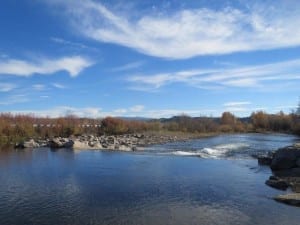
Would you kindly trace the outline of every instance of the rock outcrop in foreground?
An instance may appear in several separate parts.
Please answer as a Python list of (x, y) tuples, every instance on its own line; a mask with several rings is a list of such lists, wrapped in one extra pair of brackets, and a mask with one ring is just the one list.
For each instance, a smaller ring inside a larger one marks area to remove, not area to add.
[(273, 174), (265, 183), (269, 186), (281, 190), (287, 190), (289, 187), (295, 193), (290, 193), (274, 197), (275, 200), (281, 202), (292, 205), (296, 206), (300, 206), (300, 144), (298, 143), (290, 146), (278, 149), (277, 151), (267, 156), (259, 157), (257, 161), (261, 164), (269, 165), (272, 170)]
[(101, 136), (86, 135), (82, 135), (77, 137), (73, 137), (67, 138), (58, 137), (46, 140), (37, 140), (31, 139), (25, 142), (16, 144), (16, 148), (28, 148), (49, 147), (54, 149), (63, 148), (69, 148), (87, 150), (91, 149), (100, 150), (111, 150), (130, 151), (134, 151), (141, 147), (153, 144), (157, 144), (176, 141), (179, 140), (186, 140), (187, 137), (176, 138), (176, 136), (160, 135), (133, 134), (127, 134), (125, 135), (121, 135), (109, 136), (105, 135)]
[(277, 150), (273, 156), (273, 157), (270, 167), (271, 165), (271, 169), (275, 171), (281, 170), (285, 170), (295, 168), (300, 168), (300, 147), (297, 143), (296, 145), (290, 146), (283, 148)]
[(275, 197), (274, 196), (274, 200), (291, 205), (298, 206), (300, 207), (300, 193), (291, 193), (289, 194), (280, 195)]

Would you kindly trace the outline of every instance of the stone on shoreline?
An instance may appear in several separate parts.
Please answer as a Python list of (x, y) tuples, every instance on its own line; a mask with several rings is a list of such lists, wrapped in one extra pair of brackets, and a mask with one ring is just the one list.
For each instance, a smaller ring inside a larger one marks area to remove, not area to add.
[(285, 190), (289, 187), (289, 183), (284, 180), (274, 176), (270, 176), (269, 180), (266, 181), (266, 185), (267, 185), (274, 188), (281, 190)]
[(103, 149), (102, 145), (98, 142), (97, 143), (93, 142), (93, 143), (86, 141), (74, 140), (73, 143), (73, 149), (88, 149), (86, 150), (91, 149)]
[(120, 147), (119, 145), (117, 150), (124, 151), (133, 151), (133, 147), (128, 146), (124, 145), (120, 145)]
[(275, 197), (274, 196), (274, 200), (276, 200), (276, 201), (291, 205), (300, 207), (300, 193), (288, 193), (290, 194), (279, 195)]
[(71, 140), (67, 138), (54, 138), (49, 141), (49, 147), (52, 148), (72, 148), (74, 143), (73, 140)]
[(33, 139), (28, 140), (30, 141), (26, 141), (23, 143), (23, 147), (26, 148), (36, 148), (40, 147), (39, 143), (35, 142), (35, 140)]
[(25, 148), (29, 147), (31, 148), (46, 147), (50, 147), (51, 149), (68, 148), (87, 150), (92, 149), (99, 150), (103, 149), (108, 150), (131, 151), (135, 151), (142, 148), (141, 147), (150, 145), (155, 144), (159, 144), (181, 140), (181, 142), (190, 138), (185, 136), (180, 137), (169, 135), (145, 134), (124, 134), (122, 135), (104, 135), (100, 136), (88, 135), (73, 136), (69, 138), (56, 137), (49, 140), (47, 139), (35, 141), (32, 138), (24, 147), (24, 143), (16, 144), (15, 147), (18, 148)]
[[(278, 189), (285, 190), (290, 187), (294, 193), (287, 194), (278, 196), (274, 198), (276, 201), (296, 206), (300, 206), (300, 144), (298, 143), (291, 146), (284, 147), (279, 149), (272, 154), (271, 159), (270, 167), (272, 171), (275, 176), (270, 176), (269, 180), (266, 181), (266, 185)], [(269, 159), (265, 158), (258, 158), (258, 162), (269, 163)]]

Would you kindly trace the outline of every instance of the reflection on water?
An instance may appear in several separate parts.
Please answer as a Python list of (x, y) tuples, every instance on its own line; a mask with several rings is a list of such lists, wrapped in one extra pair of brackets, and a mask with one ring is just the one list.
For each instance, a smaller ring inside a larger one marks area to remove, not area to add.
[[(165, 145), (155, 147), (144, 154), (136, 153), (105, 152), (97, 151), (77, 151), (63, 150), (52, 152), (48, 148), (42, 149), (6, 152), (0, 152), (0, 225), (47, 224), (65, 225), (98, 224), (226, 224), (299, 224), (300, 216), (299, 208), (292, 207), (274, 202), (271, 197), (281, 192), (268, 187), (263, 183), (270, 174), (268, 167), (259, 167), (255, 160), (249, 159), (240, 160), (204, 159), (197, 157), (177, 157), (170, 155), (155, 154), (154, 148), (160, 152), (163, 148), (167, 149)], [(294, 136), (284, 136), (283, 140), (273, 142), (274, 135), (262, 135), (262, 146), (273, 148), (292, 143)], [(193, 151), (189, 146), (194, 147), (201, 142), (200, 148), (213, 147), (222, 144), (222, 137), (192, 141), (195, 143), (187, 143), (187, 149), (177, 148), (183, 151)], [(259, 144), (259, 140), (253, 141), (253, 136), (249, 135), (249, 143), (246, 134), (237, 143), (247, 143), (254, 150), (253, 143)], [(224, 137), (222, 150), (233, 146), (227, 145), (238, 137), (234, 135)]]

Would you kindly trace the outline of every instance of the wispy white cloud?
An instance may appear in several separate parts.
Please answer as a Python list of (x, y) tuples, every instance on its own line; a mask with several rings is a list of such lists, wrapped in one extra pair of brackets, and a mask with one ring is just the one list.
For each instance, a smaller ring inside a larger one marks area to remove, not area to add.
[(277, 110), (288, 109), (292, 109), (290, 110), (295, 109), (299, 106), (295, 105), (283, 105), (281, 106), (276, 106), (275, 109)]
[(235, 79), (226, 81), (222, 84), (229, 86), (236, 87), (253, 87), (257, 86), (257, 87), (259, 86), (257, 80), (256, 82), (255, 78), (242, 78), (240, 79)]
[(182, 114), (187, 114), (192, 116), (209, 115), (218, 111), (214, 110), (208, 109), (195, 109), (191, 110), (169, 109), (145, 110), (140, 111), (138, 112), (134, 112), (127, 109), (121, 109), (123, 110), (118, 109), (110, 111), (104, 111), (100, 108), (96, 107), (87, 107), (79, 108), (67, 106), (57, 106), (59, 107), (50, 108), (46, 110), (23, 110), (9, 111), (12, 113), (33, 114), (37, 116), (41, 116), (58, 117), (69, 115), (75, 115), (79, 117), (102, 118), (107, 116), (122, 117), (138, 117), (155, 118), (170, 117)]
[(59, 83), (52, 83), (52, 87), (53, 85), (54, 87), (59, 89), (63, 89), (68, 88), (64, 85)]
[(79, 108), (67, 106), (59, 106), (57, 107), (56, 107), (44, 110), (21, 110), (11, 111), (11, 113), (12, 113), (33, 114), (37, 116), (47, 117), (45, 116), (54, 117), (60, 117), (68, 115), (75, 115), (81, 117), (85, 117), (96, 118), (101, 116), (101, 108), (93, 107), (87, 107)]
[(148, 55), (165, 58), (176, 59), (187, 58), (200, 55), (215, 54), (225, 54), (234, 52), (272, 49), (296, 46), (300, 46), (300, 5), (292, 1), (274, 1), (270, 2), (260, 1), (244, 1), (244, 8), (227, 7), (218, 10), (209, 8), (185, 9), (181, 9), (171, 13), (163, 11), (153, 14), (143, 14), (137, 17), (137, 12), (126, 12), (119, 13), (108, 8), (99, 2), (90, 0), (80, 1), (56, 0), (55, 2), (63, 3), (68, 13), (68, 19), (74, 24), (74, 28), (85, 36), (98, 41), (103, 42), (113, 43), (131, 48)]
[(134, 106), (127, 108), (121, 108), (114, 110), (113, 109), (113, 114), (115, 115), (119, 115), (134, 113), (139, 113), (144, 112), (145, 106), (143, 105), (134, 105)]
[(26, 95), (20, 94), (15, 94), (17, 95), (12, 95), (7, 97), (4, 99), (0, 99), (0, 105), (11, 105), (15, 104), (24, 103), (29, 101), (29, 99)]
[(35, 84), (31, 86), (33, 87), (32, 88), (35, 90), (40, 91), (45, 90), (46, 86), (42, 84)]
[(216, 113), (218, 111), (214, 109), (146, 109), (146, 107), (142, 105), (137, 105), (127, 108), (119, 109), (111, 111), (113, 112), (105, 111), (102, 112), (102, 116), (106, 116), (133, 117), (138, 117), (155, 118), (170, 117), (185, 114), (192, 116), (209, 115), (212, 113)]
[(240, 101), (238, 102), (227, 102), (223, 104), (225, 107), (233, 107), (240, 106), (251, 105), (251, 102), (247, 101)]
[(135, 61), (137, 62), (133, 62), (123, 65), (122, 66), (113, 68), (111, 71), (116, 72), (120, 72), (134, 69), (138, 68), (145, 64), (145, 62), (143, 61)]
[(62, 38), (54, 37), (52, 37), (49, 39), (55, 43), (63, 45), (65, 45), (69, 46), (73, 48), (83, 49), (87, 49), (95, 51), (99, 51), (96, 48), (90, 47), (84, 44), (76, 42), (66, 40)]
[(34, 74), (52, 74), (61, 71), (65, 71), (69, 73), (73, 77), (77, 76), (78, 74), (86, 68), (92, 65), (94, 63), (90, 60), (79, 56), (72, 56), (70, 57), (66, 57), (55, 59), (49, 60), (51, 59), (39, 59), (33, 62), (29, 61), (14, 59), (0, 59), (0, 74), (20, 76), (26, 76), (24, 77), (30, 76)]
[[(291, 111), (291, 106), (281, 106), (269, 108), (263, 107), (252, 107), (234, 106), (223, 109), (219, 107), (210, 108), (182, 109), (175, 108), (157, 109), (144, 109), (138, 112), (134, 112), (129, 109), (124, 108), (122, 109), (117, 109), (110, 111), (106, 111), (101, 108), (97, 107), (81, 107), (61, 106), (57, 106), (57, 107), (40, 110), (20, 110), (10, 111), (11, 113), (32, 114), (39, 116), (60, 117), (68, 115), (75, 115), (79, 117), (99, 118), (103, 118), (108, 116), (119, 117), (134, 117), (157, 118), (167, 118), (184, 114), (191, 116), (221, 116), (222, 112), (227, 111), (234, 113), (237, 116), (249, 116), (251, 112), (260, 110), (267, 111), (271, 113), (277, 113), (282, 110), (288, 113)], [(4, 103), (0, 103), (0, 105)]]
[(117, 109), (113, 111), (113, 113), (120, 114), (124, 114), (128, 112), (128, 110), (123, 108), (119, 109)]
[(17, 87), (15, 84), (9, 83), (0, 83), (0, 92), (9, 92), (13, 90)]
[(143, 111), (145, 107), (144, 105), (136, 105), (130, 108), (131, 113), (132, 112), (136, 112), (135, 113)]
[(253, 88), (262, 89), (278, 85), (279, 82), (281, 86), (288, 84), (288, 86), (295, 85), (296, 82), (300, 80), (300, 60), (292, 60), (281, 62), (261, 65), (253, 66), (243, 66), (231, 68), (205, 69), (178, 71), (166, 73), (130, 75), (127, 79), (133, 88), (131, 89), (139, 90), (140, 86), (142, 91), (153, 90), (158, 89), (163, 86), (173, 83), (184, 83), (198, 88), (209, 89), (209, 88), (214, 89), (230, 87), (247, 88)]

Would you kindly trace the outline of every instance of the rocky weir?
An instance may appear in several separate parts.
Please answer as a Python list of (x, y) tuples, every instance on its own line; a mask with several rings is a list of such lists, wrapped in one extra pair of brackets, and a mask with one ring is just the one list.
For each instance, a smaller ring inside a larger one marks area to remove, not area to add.
[(104, 135), (100, 136), (88, 135), (75, 136), (67, 138), (59, 137), (44, 140), (38, 139), (37, 140), (33, 139), (19, 143), (14, 146), (17, 148), (30, 148), (49, 147), (53, 149), (66, 148), (78, 149), (87, 150), (108, 150), (131, 151), (135, 151), (143, 148), (142, 147), (151, 145), (177, 141), (183, 141), (190, 138), (186, 137), (180, 137), (168, 135), (134, 134), (127, 134), (125, 135)]
[(300, 142), (291, 146), (286, 146), (288, 147), (281, 148), (274, 152), (263, 156), (258, 156), (258, 163), (262, 165), (267, 165), (271, 168), (273, 175), (269, 177), (269, 179), (265, 182), (269, 186), (281, 190), (286, 191), (286, 193), (278, 196), (274, 197), (274, 200), (287, 204), (300, 207)]

